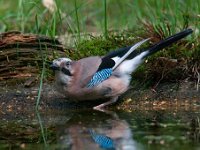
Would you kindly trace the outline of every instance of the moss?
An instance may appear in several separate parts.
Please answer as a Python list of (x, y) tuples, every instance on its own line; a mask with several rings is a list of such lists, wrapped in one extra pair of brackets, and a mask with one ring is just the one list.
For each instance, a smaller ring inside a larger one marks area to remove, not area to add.
[(138, 39), (133, 32), (126, 31), (118, 32), (111, 31), (106, 39), (102, 36), (94, 37), (90, 37), (89, 39), (83, 40), (79, 43), (78, 44), (76, 48), (77, 50), (70, 56), (74, 59), (79, 59), (84, 57), (100, 55), (104, 55), (110, 51), (123, 47), (127, 46), (132, 45), (141, 39)]
[(78, 51), (78, 56), (75, 55), (76, 58), (80, 57), (81, 58), (90, 56), (95, 55), (103, 55), (107, 53), (110, 49), (114, 49), (116, 48), (116, 44), (111, 42), (110, 40), (107, 40), (100, 36), (100, 37), (93, 38), (89, 40), (85, 40), (80, 43), (77, 47)]

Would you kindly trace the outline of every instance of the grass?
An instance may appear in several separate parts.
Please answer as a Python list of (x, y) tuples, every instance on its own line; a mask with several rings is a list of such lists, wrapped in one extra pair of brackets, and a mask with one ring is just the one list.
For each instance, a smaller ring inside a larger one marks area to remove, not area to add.
[[(56, 30), (56, 35), (64, 34), (62, 28), (66, 28), (65, 32), (71, 32), (76, 33), (81, 31), (82, 33), (87, 32), (94, 30), (97, 32), (102, 32), (103, 34), (107, 32), (107, 30), (117, 30), (132, 29), (137, 30), (142, 27), (142, 21), (147, 21), (153, 24), (154, 29), (158, 31), (157, 27), (160, 26), (163, 30), (166, 36), (169, 34), (184, 28), (188, 26), (199, 29), (199, 18), (200, 2), (198, 1), (194, 2), (190, 0), (183, 1), (177, 0), (173, 0), (173, 2), (169, 0), (164, 1), (148, 0), (124, 0), (123, 2), (119, 1), (110, 0), (98, 1), (92, 1), (70, 0), (66, 2), (58, 0), (56, 2), (58, 10), (53, 13), (51, 13), (42, 5), (40, 0), (33, 1), (29, 0), (30, 1), (21, 0), (15, 1), (7, 0), (3, 0), (0, 2), (2, 7), (0, 8), (2, 24), (5, 27), (0, 30), (3, 31), (17, 29), (25, 32), (29, 32), (36, 33), (35, 27), (33, 25), (35, 18), (36, 14), (38, 15), (38, 19), (40, 26), (40, 33), (43, 34), (49, 35), (49, 32), (53, 30), (53, 23)], [(166, 25), (170, 26), (170, 33), (167, 31)], [(11, 24), (14, 20), (17, 24)]]
[[(139, 68), (135, 75), (139, 77), (143, 73), (147, 77), (144, 82), (150, 79), (158, 78), (158, 82), (163, 75), (155, 73), (155, 65), (159, 56), (181, 60), (186, 63), (183, 70), (185, 75), (192, 74), (197, 80), (197, 85), (199, 84), (200, 44), (200, 1), (184, 0), (186, 1), (172, 0), (124, 0), (124, 1), (108, 0), (101, 1), (89, 0), (84, 1), (78, 0), (70, 0), (66, 1), (56, 0), (55, 3), (57, 7), (54, 12), (50, 11), (42, 5), (41, 0), (18, 0), (14, 1), (10, 0), (0, 0), (0, 32), (3, 32), (13, 30), (18, 30), (22, 32), (46, 35), (51, 37), (67, 35), (68, 39), (71, 35), (75, 35), (66, 46), (70, 45), (74, 51), (66, 54), (73, 59), (79, 59), (83, 57), (94, 55), (103, 55), (109, 51), (114, 49), (128, 45), (131, 45), (142, 38), (153, 37), (151, 42), (153, 43), (186, 28), (192, 28), (194, 31), (193, 35), (188, 37), (180, 42), (151, 57), (147, 63)], [(41, 73), (40, 88), (38, 95), (37, 106), (38, 108), (45, 70), (44, 61)], [(176, 69), (171, 71), (177, 72), (175, 78), (181, 76), (180, 71), (177, 71)], [(88, 39), (88, 34), (90, 35)]]
[(37, 111), (35, 112), (37, 116), (38, 122), (40, 126), (41, 134), (45, 148), (46, 149), (48, 149), (47, 139), (46, 138), (47, 134), (46, 134), (44, 129), (45, 129), (43, 125), (43, 122), (40, 115), (39, 111), (35, 110)]
[(75, 0), (74, 3), (75, 8), (76, 20), (77, 29), (78, 35), (78, 41), (79, 43), (81, 38), (80, 31), (81, 33), (80, 29), (80, 26), (78, 13), (77, 0)]
[(43, 59), (42, 73), (41, 71), (41, 73), (40, 82), (38, 92), (36, 103), (36, 111), (38, 111), (39, 107), (40, 100), (41, 98), (41, 94), (43, 86), (43, 81), (45, 76), (46, 66), (45, 68), (46, 62), (46, 56), (44, 61)]
[(107, 22), (107, 0), (104, 0), (104, 37), (107, 38), (108, 36)]
[[(63, 34), (70, 35), (76, 35), (72, 42), (68, 45), (75, 47), (79, 47), (86, 39), (84, 34), (93, 34), (95, 37), (99, 35), (104, 35), (105, 38), (108, 38), (110, 31), (118, 31), (116, 32), (128, 31), (136, 37), (155, 37), (158, 41), (183, 29), (189, 27), (195, 31), (192, 37), (188, 38), (188, 41), (195, 44), (195, 48), (199, 46), (200, 17), (199, 18), (200, 2), (198, 1), (194, 3), (192, 0), (181, 1), (179, 0), (164, 0), (166, 2), (153, 0), (132, 0), (116, 1), (112, 0), (96, 1), (92, 1), (70, 0), (66, 2), (58, 0), (56, 0), (57, 9), (53, 12), (51, 12), (43, 6), (40, 0), (30, 1), (23, 0), (13, 1), (1, 0), (0, 14), (0, 31), (3, 32), (11, 30), (18, 30), (23, 32), (41, 34), (53, 37), (58, 36), (62, 36)], [(184, 55), (190, 57), (191, 53), (192, 52), (184, 51)], [(195, 51), (195, 55), (200, 53)], [(106, 40), (102, 39), (102, 43)]]

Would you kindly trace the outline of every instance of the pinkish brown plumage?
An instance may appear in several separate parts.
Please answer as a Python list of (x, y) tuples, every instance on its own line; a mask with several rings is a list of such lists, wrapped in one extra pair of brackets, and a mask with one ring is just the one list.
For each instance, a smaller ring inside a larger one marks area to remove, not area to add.
[(99, 109), (116, 101), (120, 95), (128, 90), (131, 79), (131, 73), (142, 63), (144, 59), (150, 55), (155, 53), (160, 50), (169, 45), (192, 33), (192, 29), (186, 29), (186, 30), (171, 36), (149, 48), (144, 49), (139, 51), (135, 51), (135, 49), (148, 40), (144, 40), (139, 42), (132, 46), (126, 47), (110, 53), (102, 57), (98, 56), (89, 57), (81, 59), (77, 61), (73, 61), (68, 58), (61, 58), (54, 60), (52, 65), (52, 69), (55, 70), (56, 84), (58, 91), (64, 94), (72, 100), (78, 101), (99, 99), (110, 98), (109, 101), (99, 105), (93, 108)]

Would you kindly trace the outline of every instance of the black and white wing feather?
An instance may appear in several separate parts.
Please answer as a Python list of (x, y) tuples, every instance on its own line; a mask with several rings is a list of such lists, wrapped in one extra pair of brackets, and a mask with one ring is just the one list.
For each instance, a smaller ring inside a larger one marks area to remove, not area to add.
[[(101, 68), (95, 73), (90, 81), (87, 86), (88, 87), (90, 88), (97, 85), (107, 79), (111, 76), (113, 71), (128, 57), (131, 53), (141, 45), (150, 39), (146, 39), (144, 40), (143, 40), (137, 43), (133, 46), (130, 48), (131, 49), (119, 59), (116, 62), (115, 60), (111, 58), (106, 58), (106, 57), (101, 60), (104, 60), (104, 62), (102, 62), (100, 66)], [(111, 63), (106, 62), (105, 64), (105, 60), (105, 58), (107, 59), (107, 61), (110, 61)]]

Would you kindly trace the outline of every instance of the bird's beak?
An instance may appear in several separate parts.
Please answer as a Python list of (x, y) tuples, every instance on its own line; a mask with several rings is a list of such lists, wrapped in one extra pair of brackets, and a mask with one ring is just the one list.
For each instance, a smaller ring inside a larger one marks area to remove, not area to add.
[(60, 67), (57, 65), (53, 63), (50, 65), (50, 68), (55, 71), (58, 70), (60, 70)]

